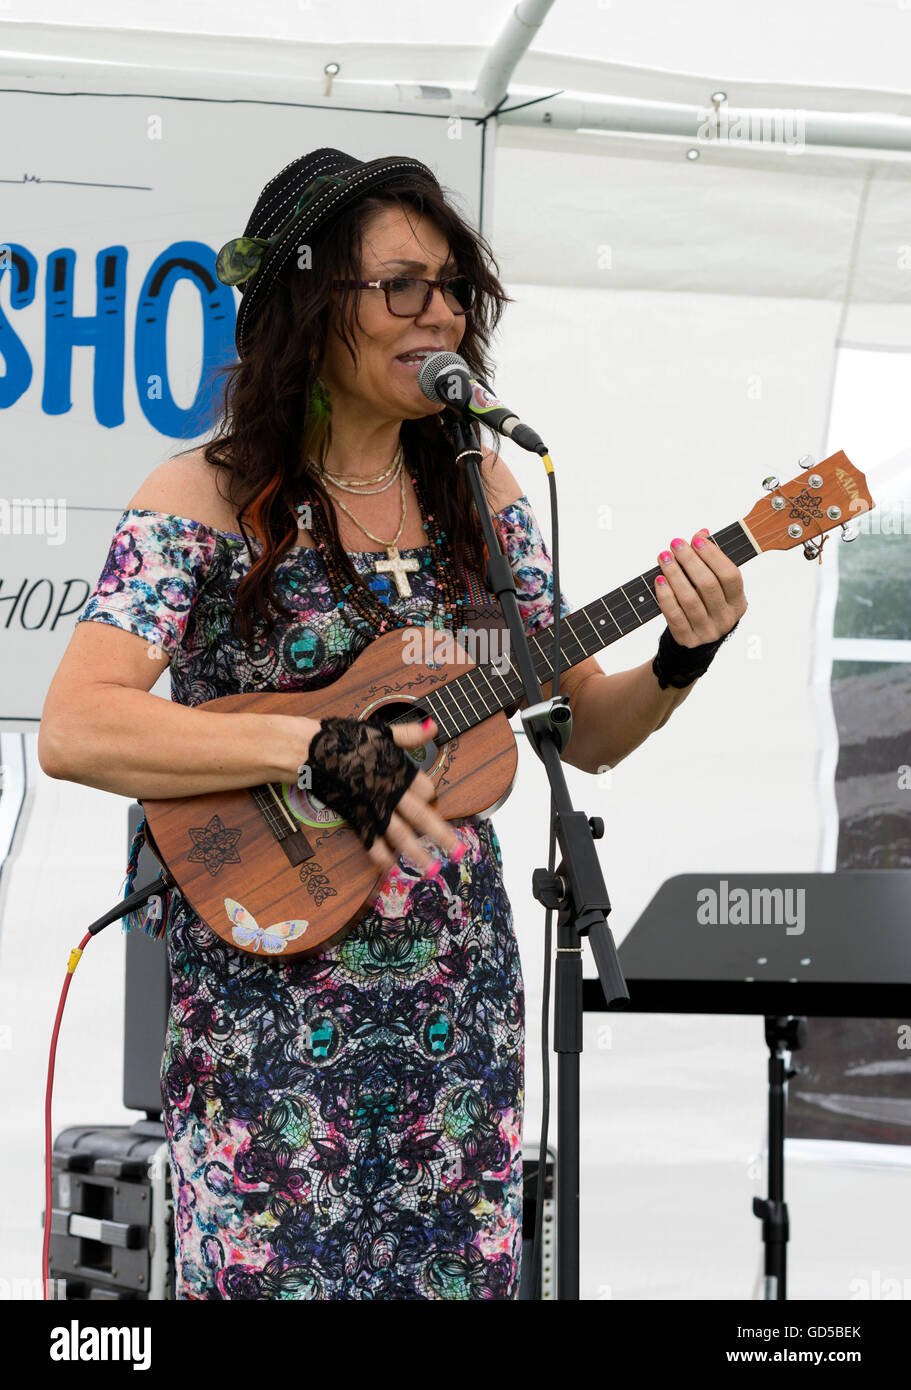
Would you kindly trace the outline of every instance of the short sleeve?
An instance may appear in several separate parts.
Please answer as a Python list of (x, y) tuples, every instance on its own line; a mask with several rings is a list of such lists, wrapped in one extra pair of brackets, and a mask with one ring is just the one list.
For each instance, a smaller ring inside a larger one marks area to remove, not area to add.
[(161, 648), (170, 658), (183, 638), (187, 621), (215, 549), (217, 533), (200, 522), (155, 511), (127, 509), (118, 522), (102, 573), (77, 622), (90, 621), (104, 622), (133, 633)]
[[(516, 585), (518, 606), (527, 634), (532, 635), (553, 624), (553, 583), (552, 562), (534, 513), (525, 495), (495, 514), (494, 523), (513, 572)], [(561, 615), (567, 615), (570, 610), (565, 595), (561, 595)]]

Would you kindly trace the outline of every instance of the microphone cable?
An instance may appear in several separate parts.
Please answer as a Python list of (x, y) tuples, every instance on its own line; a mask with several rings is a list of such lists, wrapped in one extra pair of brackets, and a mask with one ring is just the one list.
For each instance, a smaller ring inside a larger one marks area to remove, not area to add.
[(58, 1006), (51, 1038), (45, 1099), (45, 1206), (42, 1257), (42, 1279), (43, 1301), (49, 1300), (49, 1250), (53, 1211), (53, 1180), (51, 1107), (57, 1043), (64, 1007), (74, 972), (89, 941), (105, 927), (146, 903), (151, 897), (161, 894), (174, 883), (168, 874), (162, 874), (149, 886), (134, 892), (90, 925), (79, 945), (71, 950)]
[[(535, 1175), (536, 1189), (535, 1223), (531, 1274), (532, 1296), (540, 1300), (543, 1290), (543, 1253), (542, 1249), (544, 1186), (546, 1178), (551, 1096), (550, 1075), (550, 1053), (548, 1045), (552, 967), (553, 920), (555, 908), (545, 907), (542, 1001), (541, 1061), (542, 1065), (542, 1112), (537, 1171)], [(554, 467), (549, 452), (541, 455), (548, 479), (551, 529), (551, 555), (553, 582), (553, 645), (552, 696), (559, 695), (560, 665), (560, 635), (562, 596), (560, 584), (559, 533), (558, 500)], [(556, 827), (556, 803), (551, 790), (550, 801), (547, 872), (551, 875), (555, 873), (557, 844)]]

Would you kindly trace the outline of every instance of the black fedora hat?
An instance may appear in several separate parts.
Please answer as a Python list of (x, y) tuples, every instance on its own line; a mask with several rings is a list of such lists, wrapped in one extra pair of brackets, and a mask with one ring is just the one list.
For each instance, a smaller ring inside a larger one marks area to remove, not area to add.
[(419, 160), (404, 156), (387, 156), (365, 162), (334, 148), (321, 148), (293, 160), (269, 181), (262, 190), (242, 235), (224, 244), (216, 259), (216, 274), (221, 282), (238, 288), (242, 296), (235, 327), (235, 343), (241, 357), (253, 319), (303, 236), (310, 235), (346, 206), (383, 185), (411, 171), (440, 186), (433, 171)]

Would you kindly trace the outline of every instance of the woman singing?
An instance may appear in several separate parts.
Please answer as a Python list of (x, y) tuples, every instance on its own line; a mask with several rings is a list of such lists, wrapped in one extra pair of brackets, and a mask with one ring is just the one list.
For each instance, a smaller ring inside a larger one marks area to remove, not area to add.
[[(469, 489), (443, 416), (417, 386), (421, 353), (457, 350), (476, 376), (489, 376), (489, 340), (508, 301), (486, 242), (454, 209), (428, 167), (406, 156), (363, 161), (323, 148), (293, 161), (264, 187), (243, 235), (221, 249), (216, 270), (242, 293), (219, 430), (207, 445), (175, 456), (151, 473), (121, 515), (103, 571), (51, 685), (41, 725), (38, 754), (45, 773), (134, 798), (169, 798), (297, 780), (301, 767), (344, 775), (343, 805), (382, 877), (373, 902), (341, 942), (317, 954), (264, 958), (221, 941), (172, 888), (162, 920), (146, 928), (166, 938), (172, 998), (160, 1076), (175, 1212), (178, 1299), (517, 1299), (520, 1271), (524, 1070), (524, 985), (496, 834), (486, 819), (447, 824), (434, 812), (432, 783), (401, 750), (420, 746), (434, 729), (199, 709), (202, 702), (238, 692), (319, 690), (332, 684), (379, 632), (418, 626), (453, 631), (484, 578), (485, 555)], [(656, 597), (668, 625), (655, 661), (609, 676), (589, 657), (564, 676), (575, 720), (566, 760), (587, 771), (615, 765), (668, 720), (746, 609), (739, 569), (702, 533), (661, 553)], [(489, 450), (482, 471), (491, 513), (516, 578), (520, 611), (529, 634), (552, 623), (551, 566), (535, 516), (508, 468)], [(164, 662), (170, 663), (171, 703), (150, 694)]]

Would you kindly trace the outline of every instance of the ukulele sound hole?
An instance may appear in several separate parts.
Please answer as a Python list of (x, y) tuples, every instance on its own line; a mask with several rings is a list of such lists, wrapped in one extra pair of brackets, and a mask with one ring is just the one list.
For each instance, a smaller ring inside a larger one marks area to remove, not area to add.
[[(418, 704), (400, 701), (372, 705), (364, 716), (378, 716), (388, 723), (403, 722), (419, 722), (430, 713)], [(427, 772), (434, 764), (439, 754), (439, 748), (433, 740), (428, 740), (425, 744), (406, 750), (407, 754), (416, 762), (421, 771)]]
[[(282, 784), (282, 798), (291, 815), (301, 824), (314, 829), (331, 829), (344, 824), (344, 819), (321, 801), (308, 789), (291, 784)], [(372, 706), (364, 714), (377, 715), (391, 724), (401, 716), (414, 720), (424, 718), (423, 711), (411, 703), (400, 701)], [(438, 759), (439, 751), (434, 741), (430, 740), (424, 744), (406, 751), (422, 771), (428, 772)]]

